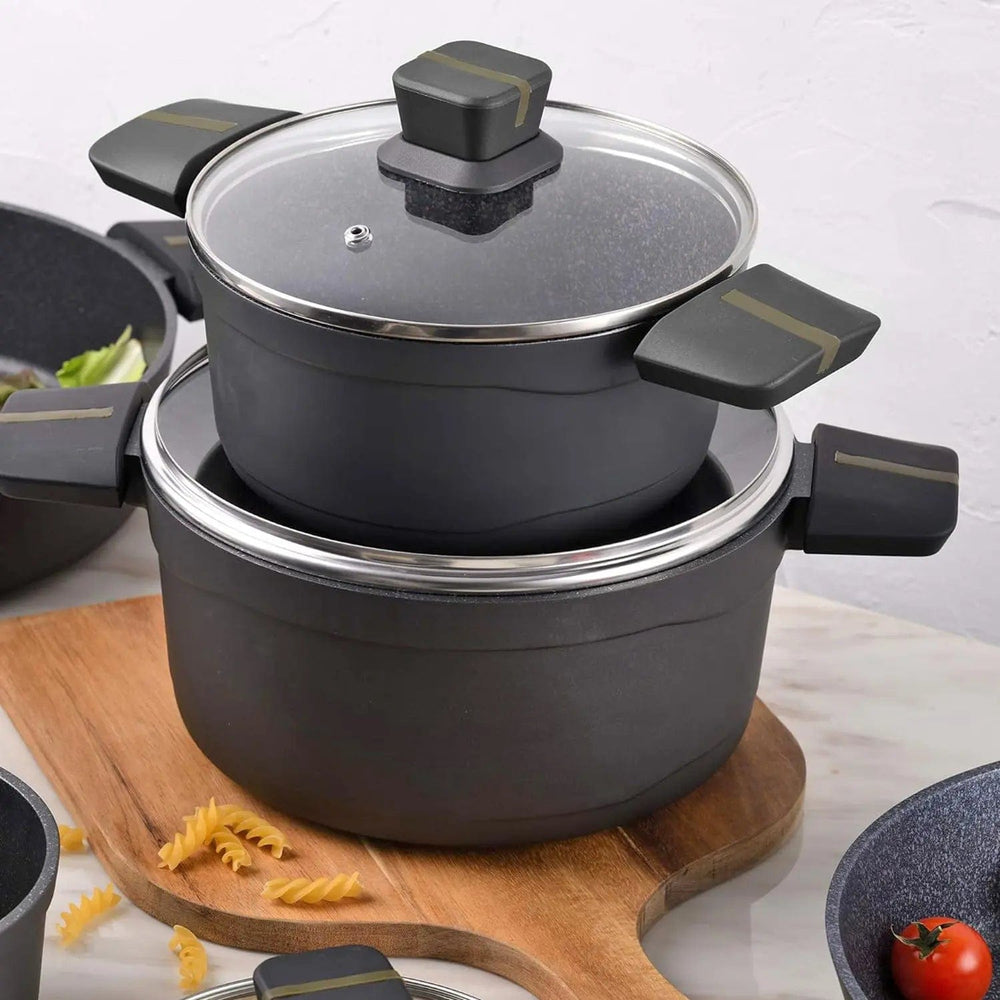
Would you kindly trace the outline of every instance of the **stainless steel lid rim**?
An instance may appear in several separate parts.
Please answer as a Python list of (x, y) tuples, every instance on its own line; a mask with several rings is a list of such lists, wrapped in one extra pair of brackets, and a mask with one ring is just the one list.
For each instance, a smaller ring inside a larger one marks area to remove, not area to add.
[[(472, 388), (552, 396), (577, 396), (608, 392), (644, 382), (635, 369), (633, 351), (649, 330), (649, 321), (586, 334), (533, 341), (474, 342), (479, 346), (474, 354), (468, 351), (471, 342), (396, 337), (362, 333), (338, 326), (323, 326), (338, 340), (290, 342), (288, 334), (296, 327), (317, 326), (312, 321), (262, 305), (210, 272), (222, 293), (206, 293), (213, 306), (213, 316), (205, 320), (215, 329), (222, 327), (229, 336), (241, 336), (263, 350), (327, 372), (336, 361), (336, 373), (347, 378), (425, 388)], [(268, 325), (246, 321), (246, 315), (233, 311), (233, 302), (224, 299), (235, 295), (237, 308), (271, 310), (269, 316), (285, 325), (271, 329)], [(542, 349), (555, 352), (573, 348), (574, 365), (545, 365)], [(388, 372), (380, 348), (389, 346), (406, 352)], [(512, 353), (509, 366), (496, 371), (506, 352), (533, 350), (531, 368), (525, 367), (526, 358)], [(435, 352), (421, 369), (414, 369), (424, 348)], [(589, 340), (593, 352), (584, 356), (580, 350)], [(461, 380), (456, 373), (460, 356), (463, 360)], [(471, 380), (485, 369), (490, 377)], [(659, 385), (656, 392), (678, 392)], [(489, 359), (481, 355), (490, 350)]]
[(326, 539), (269, 521), (231, 504), (201, 485), (176, 462), (161, 436), (157, 416), (165, 393), (208, 363), (204, 349), (190, 358), (154, 394), (144, 416), (141, 431), (144, 470), (168, 507), (208, 536), (263, 561), (310, 575), (379, 589), (432, 593), (475, 594), (539, 593), (599, 587), (653, 574), (690, 562), (724, 545), (764, 516), (787, 479), (792, 464), (794, 440), (789, 423), (780, 409), (775, 411), (776, 433), (770, 456), (748, 485), (728, 500), (694, 518), (653, 533), (586, 550), (523, 556), (451, 556), (385, 550)]
[[(451, 988), (402, 976), (404, 986), (415, 1000), (477, 1000), (470, 995)], [(247, 979), (216, 987), (191, 996), (188, 1000), (257, 1000), (257, 993), (252, 979)]]
[[(215, 278), (254, 301), (291, 316), (353, 332), (397, 339), (434, 340), (449, 342), (516, 343), (586, 335), (634, 325), (657, 317), (675, 305), (745, 266), (757, 232), (758, 212), (755, 197), (745, 177), (721, 155), (689, 137), (641, 119), (569, 102), (548, 101), (545, 106), (585, 114), (647, 133), (697, 157), (732, 188), (726, 207), (732, 215), (737, 232), (736, 244), (722, 263), (698, 280), (661, 297), (593, 315), (511, 324), (463, 325), (382, 317), (318, 304), (275, 289), (240, 272), (213, 251), (199, 225), (198, 201), (212, 172), (239, 151), (267, 135), (315, 119), (337, 114), (395, 105), (394, 99), (382, 99), (317, 111), (282, 120), (249, 135), (223, 150), (200, 171), (188, 193), (186, 213), (190, 243), (203, 267)], [(698, 186), (711, 190), (703, 179), (691, 173), (677, 170)]]

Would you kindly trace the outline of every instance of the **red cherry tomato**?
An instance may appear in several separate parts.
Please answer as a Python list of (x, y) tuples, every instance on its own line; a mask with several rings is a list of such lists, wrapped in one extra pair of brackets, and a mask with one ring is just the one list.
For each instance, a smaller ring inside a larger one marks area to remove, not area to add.
[(992, 958), (988, 947), (982, 937), (967, 924), (945, 917), (938, 916), (911, 923), (900, 934), (895, 934), (891, 957), (891, 967), (893, 979), (906, 1000), (983, 1000), (992, 978)]

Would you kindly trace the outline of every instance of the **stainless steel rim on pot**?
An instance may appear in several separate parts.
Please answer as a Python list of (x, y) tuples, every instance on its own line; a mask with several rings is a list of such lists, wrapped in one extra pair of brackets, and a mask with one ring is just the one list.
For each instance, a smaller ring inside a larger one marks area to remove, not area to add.
[[(414, 1000), (477, 1000), (473, 996), (454, 989), (403, 976), (403, 984)], [(252, 979), (247, 979), (211, 989), (192, 996), (188, 1000), (258, 1000)]]
[(782, 410), (775, 410), (776, 434), (770, 456), (745, 489), (704, 514), (656, 532), (591, 549), (522, 556), (454, 556), (406, 552), (368, 547), (317, 536), (265, 519), (232, 504), (211, 492), (181, 467), (160, 432), (158, 416), (163, 396), (209, 362), (203, 349), (186, 361), (152, 397), (142, 423), (143, 461), (149, 477), (176, 511), (199, 529), (240, 550), (288, 568), (348, 582), (415, 591), (450, 593), (513, 593), (561, 591), (613, 583), (655, 573), (686, 563), (721, 546), (751, 525), (779, 493), (791, 467), (795, 438)]

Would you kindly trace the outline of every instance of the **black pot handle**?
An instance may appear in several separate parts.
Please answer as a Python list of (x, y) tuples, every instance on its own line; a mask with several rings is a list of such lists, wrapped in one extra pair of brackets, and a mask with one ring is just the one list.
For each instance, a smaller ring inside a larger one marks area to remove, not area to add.
[(812, 438), (813, 462), (811, 487), (802, 523), (801, 548), (811, 553), (918, 556), (932, 555), (940, 550), (956, 526), (958, 510), (958, 456), (948, 448), (893, 439), (826, 425), (817, 425)]
[(688, 300), (659, 320), (640, 343), (634, 355), (641, 378), (703, 397), (746, 408), (761, 409), (774, 406), (856, 359), (865, 349), (881, 323), (875, 315), (814, 288), (769, 265), (761, 264), (742, 271)]
[(167, 105), (144, 114), (118, 127), (94, 143), (90, 151), (91, 162), (106, 185), (180, 217), (184, 217), (188, 191), (198, 173), (217, 154), (240, 139), (269, 125), (298, 114), (291, 111), (240, 105), (205, 99), (191, 99)]
[(127, 222), (117, 223), (108, 230), (107, 237), (127, 244), (150, 260), (165, 273), (167, 286), (180, 314), (187, 320), (198, 320), (204, 318), (201, 296), (194, 279), (195, 263), (184, 222), (179, 220), (159, 221)]
[(138, 428), (140, 411), (150, 391), (145, 381), (78, 388), (32, 389), (13, 392), (0, 412), (0, 493), (18, 499), (64, 502), (103, 507), (120, 507), (124, 503), (135, 471), (126, 463), (126, 450), (134, 430)]

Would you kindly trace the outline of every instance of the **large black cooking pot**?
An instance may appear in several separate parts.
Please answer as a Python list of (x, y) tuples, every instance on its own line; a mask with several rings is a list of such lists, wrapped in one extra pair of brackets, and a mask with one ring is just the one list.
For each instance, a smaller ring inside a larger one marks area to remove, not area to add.
[(756, 206), (745, 180), (715, 152), (667, 130), (611, 114), (546, 100), (550, 73), (543, 62), (477, 43), (458, 41), (422, 55), (395, 72), (396, 100), (304, 115), (206, 100), (185, 100), (141, 115), (97, 141), (90, 156), (106, 184), (186, 218), (205, 307), (215, 409), (223, 447), (232, 466), (255, 491), (298, 523), (341, 539), (416, 551), (471, 554), (521, 553), (597, 543), (657, 510), (687, 484), (704, 459), (720, 401), (754, 409), (772, 406), (859, 356), (878, 326), (878, 319), (763, 264), (743, 271), (756, 230)]
[[(191, 276), (190, 251), (182, 222), (125, 223), (116, 225), (105, 238), (61, 220), (23, 208), (0, 204), (0, 366), (5, 372), (28, 368), (54, 383), (54, 374), (64, 360), (113, 342), (128, 324), (141, 345), (148, 366), (143, 378), (153, 388), (161, 383), (170, 367), (178, 312), (190, 319), (200, 315), (200, 303)], [(92, 551), (119, 528), (128, 511), (21, 502), (0, 498), (0, 592), (8, 591), (54, 572)]]
[(202, 351), (183, 365), (154, 395), (137, 425), (143, 387), (102, 387), (46, 399), (44, 390), (14, 394), (0, 413), (0, 490), (18, 496), (146, 504), (160, 561), (170, 665), (181, 716), (205, 755), (251, 792), (282, 810), (355, 833), (435, 844), (501, 843), (574, 835), (629, 821), (682, 794), (707, 778), (732, 753), (747, 723), (756, 690), (775, 572), (787, 546), (822, 552), (922, 555), (937, 551), (955, 526), (958, 458), (947, 449), (821, 426), (810, 444), (796, 443), (781, 413), (721, 407), (705, 463), (682, 494), (628, 534), (595, 549), (521, 556), (447, 556), (375, 549), (311, 535), (291, 527), (243, 484), (224, 457), (213, 421), (207, 359)]

